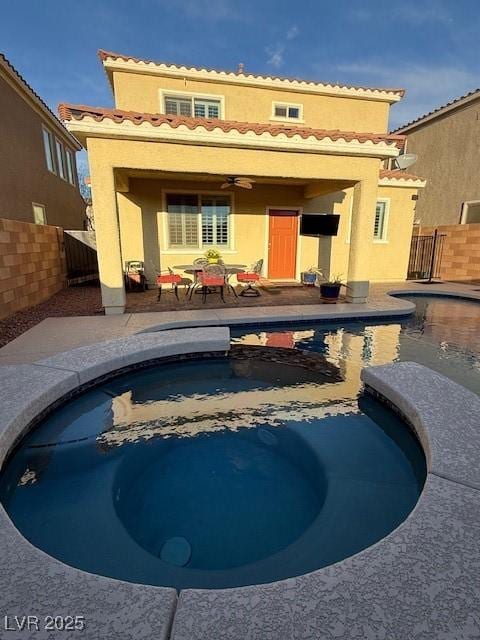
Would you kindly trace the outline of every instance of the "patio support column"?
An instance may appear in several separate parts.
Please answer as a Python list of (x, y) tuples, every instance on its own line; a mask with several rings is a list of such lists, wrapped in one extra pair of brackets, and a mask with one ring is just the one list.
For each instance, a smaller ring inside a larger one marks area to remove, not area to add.
[(100, 279), (102, 300), (106, 315), (124, 313), (126, 301), (120, 243), (119, 226), (116, 197), (113, 168), (104, 165), (100, 162), (96, 162), (93, 155), (90, 166), (91, 176), (92, 202), (93, 206)]
[(364, 180), (355, 184), (352, 214), (350, 244), (347, 283), (347, 301), (354, 303), (366, 303), (369, 290), (369, 276), (371, 268), (373, 235), (377, 192), (377, 180)]

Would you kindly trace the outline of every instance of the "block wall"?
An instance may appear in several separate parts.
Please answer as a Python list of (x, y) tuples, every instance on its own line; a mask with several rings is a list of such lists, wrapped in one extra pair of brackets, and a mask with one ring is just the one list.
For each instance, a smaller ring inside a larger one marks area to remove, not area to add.
[(63, 243), (63, 229), (53, 226), (41, 225), (0, 218), (0, 320), (15, 312), (45, 301), (66, 285), (66, 267)]
[[(465, 281), (480, 280), (480, 223), (470, 224), (444, 225), (437, 227), (439, 233), (444, 234), (442, 258), (440, 273), (440, 278), (449, 281)], [(433, 234), (435, 227), (422, 227), (418, 230), (420, 235), (429, 235)]]

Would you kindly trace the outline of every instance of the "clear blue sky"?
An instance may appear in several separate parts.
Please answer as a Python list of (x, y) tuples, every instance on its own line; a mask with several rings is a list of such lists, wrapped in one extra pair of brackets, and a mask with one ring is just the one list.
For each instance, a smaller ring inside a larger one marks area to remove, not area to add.
[(480, 5), (478, 0), (405, 0), (387, 1), (367, 0), (356, 2), (344, 0), (290, 1), (274, 0), (0, 0), (2, 7), (0, 26), (0, 49), (54, 111), (61, 101), (103, 106), (112, 106), (112, 95), (95, 51), (100, 48), (156, 60), (233, 69), (242, 61), (248, 71), (356, 84), (403, 87), (407, 89), (407, 97), (391, 111), (391, 124), (393, 128), (480, 85)]

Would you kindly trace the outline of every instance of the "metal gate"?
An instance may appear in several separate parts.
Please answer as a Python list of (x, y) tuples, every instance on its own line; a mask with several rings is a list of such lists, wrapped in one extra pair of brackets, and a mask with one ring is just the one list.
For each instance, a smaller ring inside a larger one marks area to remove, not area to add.
[(433, 235), (418, 235), (412, 237), (408, 267), (407, 280), (418, 279), (426, 279), (430, 280), (440, 278), (440, 274), (444, 239), (446, 235), (438, 234), (436, 230)]
[(64, 231), (64, 242), (67, 271), (67, 284), (70, 285), (95, 280), (99, 278), (97, 254), (94, 236), (91, 232), (83, 231)]

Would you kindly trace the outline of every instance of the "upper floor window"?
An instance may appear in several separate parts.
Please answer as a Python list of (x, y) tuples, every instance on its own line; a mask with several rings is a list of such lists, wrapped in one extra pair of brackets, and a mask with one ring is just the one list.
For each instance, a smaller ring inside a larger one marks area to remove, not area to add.
[(230, 220), (231, 206), (230, 199), (224, 196), (189, 194), (167, 194), (168, 233), (169, 237), (169, 247), (186, 248), (199, 248), (213, 246), (228, 247), (230, 242)]
[(191, 96), (164, 95), (164, 110), (166, 114), (178, 115), (182, 116), (202, 118), (210, 118), (217, 119), (222, 117), (221, 112), (221, 100)]
[(272, 119), (281, 120), (285, 120), (303, 122), (303, 105), (299, 104), (279, 103), (273, 103), (272, 115)]
[(65, 156), (64, 148), (62, 143), (56, 138), (56, 155), (57, 161), (58, 173), (62, 179), (67, 179), (67, 172)]
[(385, 241), (387, 237), (388, 211), (387, 200), (378, 200), (376, 204), (375, 220), (374, 225), (374, 240), (379, 241)]
[(66, 165), (68, 182), (73, 185), (75, 185), (75, 173), (74, 168), (75, 166), (73, 154), (70, 150), (66, 149), (65, 151)]
[(54, 147), (53, 136), (51, 132), (47, 129), (43, 127), (42, 129), (45, 157), (48, 170), (54, 173), (56, 173), (55, 163), (54, 158)]

